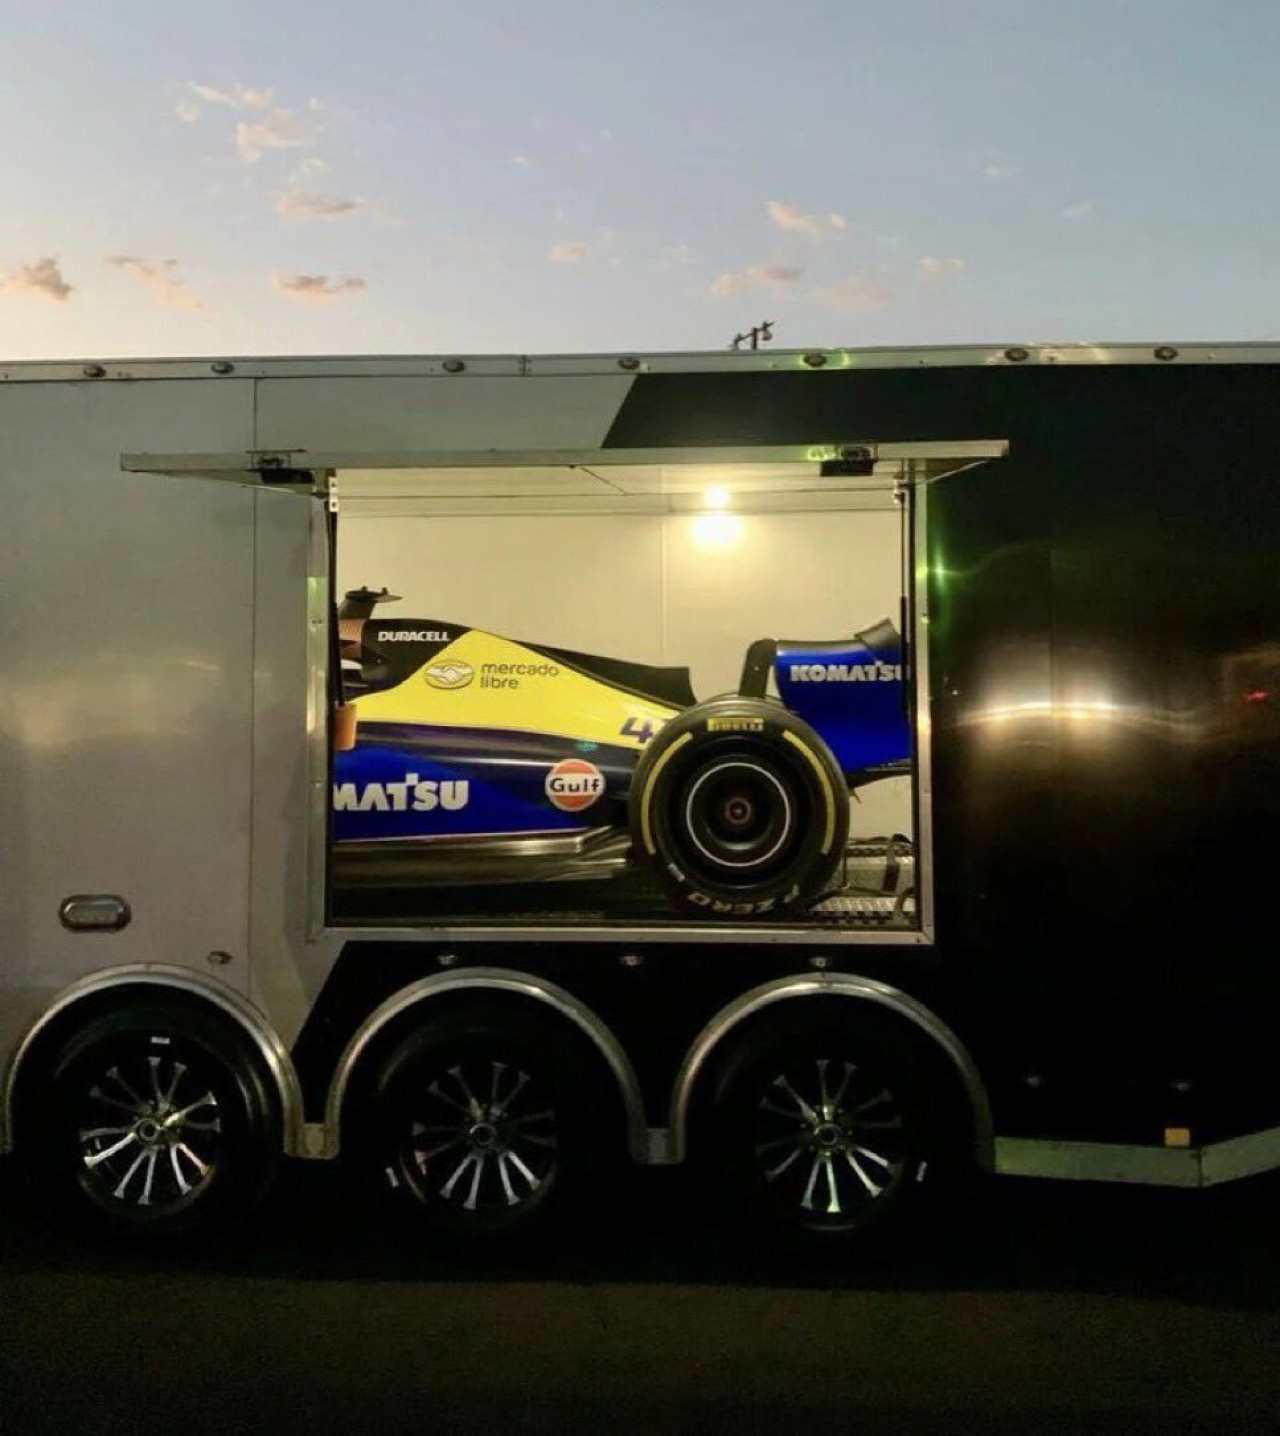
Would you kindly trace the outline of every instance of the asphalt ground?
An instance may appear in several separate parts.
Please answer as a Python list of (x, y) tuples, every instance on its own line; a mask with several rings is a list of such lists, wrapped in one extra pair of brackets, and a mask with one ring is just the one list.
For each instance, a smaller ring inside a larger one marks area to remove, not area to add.
[(518, 1432), (522, 1431), (1001, 1432), (1280, 1431), (1280, 1182), (1270, 1177), (1200, 1193), (988, 1179), (940, 1209), (928, 1239), (888, 1260), (833, 1270), (806, 1266), (724, 1232), (681, 1170), (640, 1171), (601, 1201), (594, 1216), (539, 1253), (483, 1260), (440, 1250), (329, 1166), (297, 1164), (234, 1242), (157, 1256), (94, 1246), (35, 1204), (7, 1162), (0, 1165), (0, 1432)]

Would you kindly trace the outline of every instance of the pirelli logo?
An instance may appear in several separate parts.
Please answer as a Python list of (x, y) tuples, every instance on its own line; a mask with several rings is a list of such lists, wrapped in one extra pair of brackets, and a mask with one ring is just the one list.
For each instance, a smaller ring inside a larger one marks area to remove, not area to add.
[(706, 732), (733, 732), (756, 733), (764, 731), (765, 723), (764, 717), (743, 715), (731, 717), (713, 717), (706, 719)]

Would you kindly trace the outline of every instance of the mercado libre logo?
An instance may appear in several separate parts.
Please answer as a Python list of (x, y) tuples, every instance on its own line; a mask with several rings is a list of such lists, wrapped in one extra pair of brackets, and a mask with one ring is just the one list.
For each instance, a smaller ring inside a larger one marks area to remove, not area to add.
[(475, 672), (470, 665), (459, 661), (446, 661), (427, 665), (423, 675), (426, 683), (435, 688), (445, 690), (454, 690), (464, 688), (472, 682)]
[(580, 811), (594, 804), (605, 791), (605, 777), (595, 765), (583, 759), (569, 758), (558, 762), (549, 770), (545, 783), (546, 796), (555, 807), (566, 812)]

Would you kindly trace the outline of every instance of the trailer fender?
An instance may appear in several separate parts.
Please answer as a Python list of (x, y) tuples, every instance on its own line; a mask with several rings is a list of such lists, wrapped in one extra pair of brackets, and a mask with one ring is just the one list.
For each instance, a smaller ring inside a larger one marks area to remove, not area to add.
[(330, 1081), (325, 1110), (325, 1157), (338, 1155), (343, 1104), (354, 1072), (371, 1045), (386, 1027), (414, 1007), (449, 994), (484, 992), (509, 994), (551, 1010), (575, 1025), (590, 1041), (612, 1073), (626, 1116), (628, 1151), (637, 1162), (648, 1161), (648, 1136), (643, 1101), (636, 1073), (621, 1044), (610, 1029), (591, 1009), (558, 985), (526, 973), (505, 969), (477, 967), (427, 977), (394, 993), (366, 1018), (347, 1044)]
[(80, 1004), (119, 988), (130, 987), (150, 995), (176, 993), (195, 998), (222, 1014), (241, 1030), (259, 1056), (275, 1088), (280, 1103), (286, 1156), (307, 1156), (302, 1090), (288, 1049), (257, 1007), (238, 991), (201, 972), (165, 964), (130, 964), (88, 974), (63, 990), (26, 1031), (12, 1055), (0, 1084), (0, 1152), (12, 1151), (14, 1135), (14, 1096), (24, 1061), (37, 1047), (42, 1037)]
[(678, 1163), (686, 1157), (689, 1115), (694, 1092), (710, 1058), (728, 1035), (747, 1019), (776, 1004), (805, 998), (850, 999), (892, 1011), (924, 1035), (948, 1059), (966, 1097), (973, 1126), (973, 1152), (979, 1165), (989, 1170), (994, 1164), (994, 1134), (989, 1098), (975, 1062), (956, 1034), (924, 1004), (895, 988), (872, 979), (851, 974), (825, 973), (776, 979), (743, 993), (712, 1016), (688, 1050), (675, 1079), (669, 1107), (668, 1160)]

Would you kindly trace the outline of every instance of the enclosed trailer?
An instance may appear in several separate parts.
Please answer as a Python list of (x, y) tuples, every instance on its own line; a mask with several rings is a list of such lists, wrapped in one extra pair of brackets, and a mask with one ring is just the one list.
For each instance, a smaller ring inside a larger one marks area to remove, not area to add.
[(610, 1161), (699, 1162), (721, 1186), (721, 1204), (817, 1241), (874, 1235), (965, 1161), (1010, 1173), (1200, 1186), (1280, 1165), (1269, 884), (1280, 806), (1280, 602), (1268, 457), (1278, 350), (1238, 345), (996, 348), (642, 356), (225, 360), (13, 365), (0, 370), (4, 692), (0, 700), (0, 1142), (90, 1217), (157, 1233), (229, 1215), (260, 1195), (281, 1156), (356, 1156), (447, 1233), (515, 1236), (566, 1210)]

